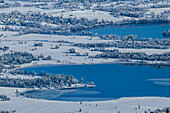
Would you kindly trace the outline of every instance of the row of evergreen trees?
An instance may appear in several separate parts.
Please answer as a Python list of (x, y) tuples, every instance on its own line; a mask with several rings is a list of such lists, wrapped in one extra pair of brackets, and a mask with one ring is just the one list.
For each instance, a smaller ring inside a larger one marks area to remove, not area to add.
[(87, 49), (93, 48), (97, 50), (98, 48), (98, 50), (111, 47), (124, 48), (129, 48), (140, 49), (144, 48), (155, 49), (165, 49), (169, 48), (170, 44), (170, 38), (163, 39), (159, 39), (145, 38), (138, 39), (137, 35), (129, 35), (122, 37), (115, 35), (101, 35), (100, 38), (106, 40), (116, 40), (112, 42), (90, 43), (85, 43), (87, 44), (79, 43), (75, 43), (74, 46), (76, 46), (84, 48), (89, 48)]
[(51, 75), (53, 74), (48, 74), (44, 72), (43, 71), (40, 75), (41, 77), (32, 78), (28, 79), (14, 78), (4, 77), (0, 78), (0, 86), (5, 87), (10, 87), (27, 88), (59, 88), (66, 85), (69, 85), (78, 83), (78, 80), (72, 76), (68, 76), (61, 74)]
[(26, 63), (31, 63), (33, 61), (39, 60), (31, 54), (26, 52), (9, 52), (11, 53), (4, 54), (1, 56), (0, 57), (0, 64), (9, 65), (18, 65)]
[(117, 50), (106, 50), (106, 51), (100, 54), (98, 54), (95, 56), (90, 58), (110, 58), (121, 59), (125, 59), (129, 60), (127, 59), (137, 60), (152, 61), (166, 61), (168, 64), (170, 60), (170, 52), (168, 52), (160, 54), (156, 54), (148, 55), (145, 53), (136, 52), (130, 53), (132, 52), (127, 52), (123, 53), (125, 52), (120, 52)]

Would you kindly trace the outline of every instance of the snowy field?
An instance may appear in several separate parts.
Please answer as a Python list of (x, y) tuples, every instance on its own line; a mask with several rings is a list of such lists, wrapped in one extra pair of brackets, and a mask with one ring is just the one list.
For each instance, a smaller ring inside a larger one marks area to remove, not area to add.
[[(56, 43), (56, 41), (67, 41), (77, 43), (82, 43), (107, 42), (107, 40), (100, 40), (97, 38), (93, 38), (91, 41), (91, 38), (86, 36), (63, 36), (51, 35), (53, 36), (48, 35), (32, 34), (20, 36), (12, 36), (16, 33), (10, 32), (0, 32), (4, 34), (4, 36), (1, 40), (0, 46), (3, 46), (8, 45), (10, 49), (6, 52), (5, 53), (7, 53), (11, 51), (15, 51), (28, 52), (33, 54), (34, 55), (38, 55), (42, 54), (42, 55), (46, 56), (50, 55), (54, 60), (50, 62), (55, 65), (56, 60), (60, 60), (61, 61), (60, 63), (68, 64), (70, 63), (74, 64), (74, 63), (78, 64), (87, 63), (94, 63), (109, 62), (108, 59), (106, 61), (104, 60), (97, 59), (93, 61), (86, 56), (77, 56), (74, 54), (69, 53), (68, 49), (73, 48), (74, 48), (79, 52), (82, 54), (83, 54), (88, 51), (89, 55), (94, 55), (100, 52), (94, 52), (87, 49), (82, 49), (78, 47), (74, 46), (71, 45), (73, 44), (63, 43)], [(42, 47), (36, 47), (35, 48), (34, 43), (38, 43), (42, 41), (43, 45)], [(60, 48), (58, 49), (50, 49), (56, 45), (60, 45)], [(21, 44), (18, 44), (20, 41), (27, 42), (25, 45), (25, 43)], [(0, 54), (5, 54), (1, 50)], [(109, 61), (113, 61), (115, 60), (111, 60)], [(38, 48), (35, 50), (33, 49)], [(44, 63), (46, 63), (45, 61)]]
[(96, 11), (90, 10), (87, 10), (83, 11), (70, 11), (62, 13), (54, 14), (51, 15), (56, 16), (63, 16), (65, 18), (71, 17), (75, 17), (80, 18), (85, 17), (89, 19), (96, 19), (96, 18), (100, 20), (104, 19), (105, 20), (121, 21), (123, 19), (132, 19), (129, 17), (123, 17), (123, 16), (118, 18), (111, 16), (108, 12), (102, 11)]
[[(74, 43), (84, 43), (82, 44), (91, 43), (97, 43), (112, 42), (112, 40), (102, 40), (97, 37), (92, 38), (88, 36), (70, 36), (52, 35), (32, 34), (17, 36), (14, 35), (18, 33), (16, 32), (10, 32), (6, 31), (8, 32), (0, 32), (3, 34), (3, 38), (2, 36), (1, 39), (0, 47), (6, 46), (10, 47), (8, 51), (0, 51), (0, 55), (11, 52), (11, 51), (26, 52), (31, 53), (36, 56), (42, 55), (46, 57), (50, 55), (53, 59), (50, 61), (46, 61), (42, 60), (38, 61), (35, 61), (29, 64), (24, 64), (19, 66), (22, 67), (33, 66), (38, 65), (57, 64), (87, 64), (106, 63), (115, 63), (119, 61), (116, 59), (94, 59), (90, 58), (87, 56), (78, 56), (74, 53), (70, 53), (68, 50), (72, 48), (75, 48), (81, 55), (86, 53), (87, 52), (91, 57), (102, 52), (96, 51), (92, 51), (89, 49), (81, 48), (77, 46), (73, 46)], [(143, 52), (149, 55), (154, 54), (159, 54), (163, 53), (168, 52), (170, 51), (170, 49), (140, 49), (120, 48), (111, 47), (105, 49), (110, 49), (112, 50), (117, 49), (121, 52)], [(42, 46), (34, 46), (35, 43), (41, 43), (44, 45)], [(53, 49), (56, 45), (60, 47), (57, 49)], [(147, 63), (154, 63), (154, 61), (150, 61)], [(57, 42), (59, 41), (64, 41), (62, 42)], [(22, 42), (22, 44), (19, 43)], [(70, 43), (65, 43), (68, 42)]]

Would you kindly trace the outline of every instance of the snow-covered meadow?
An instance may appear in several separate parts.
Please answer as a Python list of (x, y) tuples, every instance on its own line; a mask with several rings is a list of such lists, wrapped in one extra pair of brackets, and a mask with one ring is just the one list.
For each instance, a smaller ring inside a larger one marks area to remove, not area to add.
[[(16, 33), (14, 32), (0, 32), (5, 36), (1, 37), (1, 41), (0, 46), (4, 46), (8, 45), (9, 46), (9, 50), (4, 52), (2, 50), (0, 53), (1, 54), (7, 53), (11, 51), (16, 51), (27, 52), (31, 53), (36, 56), (41, 55), (47, 56), (49, 55), (51, 56), (53, 60), (51, 61), (38, 61), (33, 63), (36, 64), (62, 64), (86, 64), (93, 63), (91, 64), (98, 63), (106, 63), (111, 62), (109, 63), (116, 61), (116, 59), (96, 59), (88, 58), (88, 56), (78, 56), (73, 53), (69, 53), (68, 49), (74, 48), (81, 54), (88, 52), (90, 57), (97, 54), (101, 52), (97, 51), (91, 51), (88, 49), (82, 48), (75, 46), (72, 45), (75, 43), (84, 43), (82, 44), (91, 43), (101, 43), (112, 42), (112, 40), (101, 40), (100, 38), (96, 37), (90, 38), (92, 37), (86, 36), (69, 36), (53, 35), (33, 34), (23, 35), (19, 36), (15, 36)], [(158, 54), (164, 53), (170, 51), (170, 49), (140, 49), (124, 48), (120, 48), (111, 47), (105, 49), (117, 49), (121, 52), (143, 52), (150, 55), (155, 53)], [(42, 47), (34, 46), (35, 43), (43, 43), (43, 45)], [(54, 49), (52, 48), (59, 44), (59, 48), (58, 49)], [(23, 42), (23, 44), (19, 44), (19, 42)], [(62, 62), (59, 63), (58, 60)], [(59, 42), (59, 41), (63, 41), (64, 42)]]

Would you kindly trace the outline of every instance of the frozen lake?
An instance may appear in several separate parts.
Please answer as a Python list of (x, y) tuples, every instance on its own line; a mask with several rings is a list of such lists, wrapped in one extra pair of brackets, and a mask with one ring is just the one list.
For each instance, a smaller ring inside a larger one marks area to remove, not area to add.
[(97, 100), (101, 100), (114, 99), (122, 97), (154, 96), (161, 96), (170, 97), (170, 68), (164, 68), (160, 69), (158, 68), (154, 68), (147, 66), (143, 67), (139, 66), (132, 66), (113, 64), (97, 64), (93, 65), (62, 65), (48, 66), (44, 66), (27, 68), (24, 70), (30, 70), (30, 71), (34, 70), (34, 71), (39, 73), (42, 71), (44, 71), (48, 73), (59, 74), (73, 75), (76, 78), (80, 80), (81, 77), (83, 77), (86, 83), (88, 80), (89, 82), (94, 81), (94, 83), (98, 86), (93, 89), (88, 88), (84, 89), (64, 90), (37, 90), (29, 92), (28, 93), (34, 97), (38, 98), (42, 98), (52, 100), (59, 100), (80, 101), (86, 100), (88, 101)]

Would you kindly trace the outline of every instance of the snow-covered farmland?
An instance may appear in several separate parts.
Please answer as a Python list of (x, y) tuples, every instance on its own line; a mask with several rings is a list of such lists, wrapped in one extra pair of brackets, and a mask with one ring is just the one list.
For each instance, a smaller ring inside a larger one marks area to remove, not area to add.
[[(90, 57), (97, 54), (101, 52), (97, 51), (91, 51), (88, 49), (78, 47), (73, 45), (72, 43), (91, 43), (112, 42), (112, 40), (102, 40), (97, 37), (93, 37), (93, 38), (86, 36), (68, 36), (50, 35), (30, 34), (27, 35), (15, 36), (15, 32), (0, 32), (5, 35), (2, 38), (1, 36), (1, 41), (0, 46), (2, 47), (8, 45), (9, 49), (9, 50), (5, 52), (1, 51), (0, 54), (9, 53), (7, 52), (14, 51), (27, 52), (31, 53), (36, 56), (41, 55), (47, 56), (49, 55), (54, 59), (51, 61), (39, 61), (33, 64), (46, 64), (48, 63), (53, 64), (60, 63), (57, 61), (59, 60), (61, 64), (82, 64), (87, 63), (85, 64), (94, 63), (100, 63), (115, 62), (116, 59), (92, 59), (87, 57), (89, 56), (78, 56), (73, 53), (69, 53), (68, 49), (73, 48), (74, 48), (81, 54), (88, 52)], [(111, 47), (113, 48), (106, 48), (109, 49), (117, 49), (121, 52), (144, 52), (148, 54), (152, 54), (156, 53), (159, 54), (164, 53), (170, 51), (169, 49), (135, 49), (119, 48), (115, 48)], [(43, 45), (42, 47), (36, 46), (33, 45), (36, 43), (43, 43)], [(60, 47), (57, 49), (53, 49), (57, 44)], [(19, 44), (19, 42), (23, 42), (23, 44)], [(64, 41), (60, 43), (58, 41)]]

